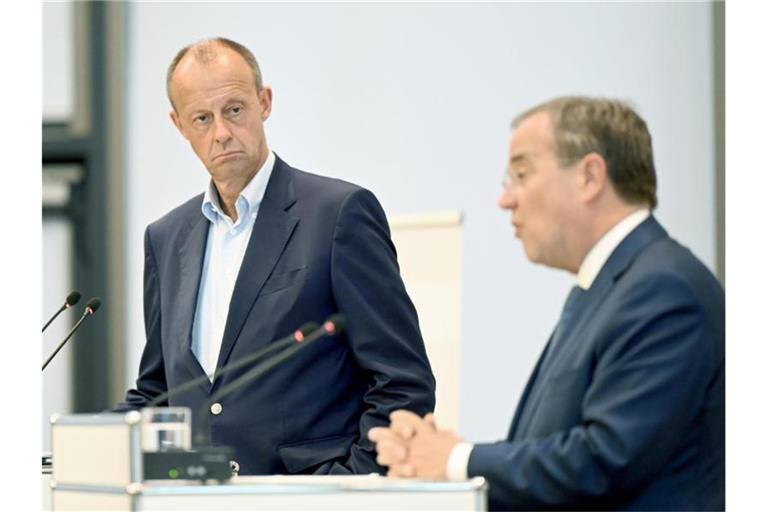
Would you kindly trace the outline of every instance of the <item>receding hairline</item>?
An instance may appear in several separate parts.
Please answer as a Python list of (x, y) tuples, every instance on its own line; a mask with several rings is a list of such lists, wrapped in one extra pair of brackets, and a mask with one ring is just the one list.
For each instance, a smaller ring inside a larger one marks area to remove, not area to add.
[(172, 86), (175, 73), (182, 61), (189, 57), (194, 58), (194, 61), (204, 65), (208, 65), (216, 60), (219, 54), (217, 50), (229, 50), (238, 55), (251, 70), (256, 91), (260, 92), (264, 89), (261, 73), (258, 62), (252, 52), (246, 47), (232, 40), (222, 37), (215, 37), (201, 40), (186, 46), (179, 50), (169, 65), (166, 76), (166, 93), (171, 104), (175, 111), (175, 106), (172, 96)]
[(538, 114), (546, 114), (553, 125), (554, 129), (553, 108), (553, 104), (557, 101), (561, 100), (561, 98), (556, 98), (556, 99), (547, 101), (536, 105), (520, 113), (514, 117), (511, 124), (511, 128), (514, 129), (518, 128), (522, 122)]
[(512, 122), (512, 129), (516, 131), (523, 122), (543, 112), (552, 125), (556, 153), (561, 165), (569, 165), (590, 152), (600, 154), (606, 161), (610, 181), (620, 195), (626, 202), (634, 204), (647, 204), (652, 210), (657, 204), (657, 185), (651, 137), (647, 124), (629, 101), (611, 98), (579, 96), (562, 96), (541, 103), (517, 115)]

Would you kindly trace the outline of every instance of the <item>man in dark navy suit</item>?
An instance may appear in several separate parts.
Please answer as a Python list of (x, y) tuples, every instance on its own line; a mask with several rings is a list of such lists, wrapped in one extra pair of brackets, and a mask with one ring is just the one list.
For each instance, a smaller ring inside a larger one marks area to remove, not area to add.
[[(293, 169), (268, 148), (263, 127), (272, 107), (272, 89), (264, 84), (256, 60), (247, 48), (221, 37), (182, 48), (168, 69), (167, 86), (172, 120), (212, 176), (208, 189), (147, 227), (145, 238), (144, 308), (147, 339), (135, 388), (115, 410), (139, 409), (163, 393), (207, 373), (209, 382), (160, 404), (191, 407), (193, 414), (205, 410), (203, 421), (213, 444), (232, 446), (241, 474), (384, 472), (376, 463), (374, 447), (365, 434), (373, 426), (385, 424), (391, 411), (404, 407), (425, 414), (433, 410), (435, 384), (420, 332), (416, 311), (404, 288), (384, 211), (372, 193), (355, 185)], [(251, 366), (210, 380), (217, 368), (254, 352), (310, 321), (321, 322), (338, 311), (346, 317), (346, 333), (313, 343), (270, 372), (202, 410), (210, 396), (250, 370)]]
[(559, 322), (524, 390), (505, 441), (470, 445), (453, 432), (437, 429), (434, 418), (396, 410), (390, 428), (374, 428), (368, 436), (377, 443), (379, 463), (390, 466), (389, 475), (457, 479), (483, 475), (489, 482), (489, 506), (494, 509), (566, 509), (705, 510), (724, 509), (725, 376), (724, 371), (724, 291), (713, 275), (690, 251), (671, 239), (650, 212), (656, 205), (656, 182), (650, 135), (644, 121), (623, 102), (566, 96), (542, 104), (518, 116), (510, 143), (508, 171), (499, 205), (512, 213), (512, 223), (529, 260), (576, 274), (576, 285), (569, 295)]

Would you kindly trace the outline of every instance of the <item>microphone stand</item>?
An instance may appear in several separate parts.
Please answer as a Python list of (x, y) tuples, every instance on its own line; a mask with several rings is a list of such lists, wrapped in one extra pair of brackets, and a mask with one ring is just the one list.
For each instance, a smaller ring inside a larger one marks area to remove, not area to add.
[(54, 351), (48, 358), (42, 366), (42, 372), (49, 365), (52, 360), (84, 321), (88, 317), (94, 314), (94, 313), (100, 304), (100, 300), (96, 299), (92, 299), (87, 305), (83, 314), (79, 320), (64, 339), (57, 347)]
[(295, 344), (258, 365), (234, 381), (220, 389), (204, 402), (197, 412), (199, 414), (193, 416), (193, 423), (197, 427), (193, 429), (196, 433), (194, 439), (196, 445), (204, 445), (207, 441), (203, 431), (205, 412), (211, 405), (230, 393), (261, 376), (290, 357), (298, 351), (320, 338), (340, 333), (345, 327), (342, 315), (338, 314), (333, 316), (322, 325), (302, 340), (296, 340)]
[(231, 372), (265, 356), (270, 353), (284, 348), (303, 339), (309, 333), (315, 331), (318, 327), (317, 323), (313, 322), (309, 322), (301, 327), (294, 333), (278, 341), (269, 344), (254, 353), (245, 356), (231, 363), (219, 368), (210, 375), (205, 375), (191, 380), (159, 395), (149, 402), (145, 407), (153, 407), (157, 406), (171, 397), (178, 395), (210, 379), (211, 382), (220, 376)]

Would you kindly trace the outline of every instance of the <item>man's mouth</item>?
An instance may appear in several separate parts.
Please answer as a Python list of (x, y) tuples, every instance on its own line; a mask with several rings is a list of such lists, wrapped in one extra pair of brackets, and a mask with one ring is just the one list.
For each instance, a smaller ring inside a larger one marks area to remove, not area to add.
[(242, 154), (242, 151), (229, 151), (217, 155), (212, 159), (215, 161), (224, 158), (235, 156)]

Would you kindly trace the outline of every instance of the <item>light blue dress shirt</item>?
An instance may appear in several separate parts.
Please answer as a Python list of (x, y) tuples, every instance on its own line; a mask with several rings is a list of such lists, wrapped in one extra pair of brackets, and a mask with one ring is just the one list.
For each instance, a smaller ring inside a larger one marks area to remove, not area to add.
[(215, 371), (234, 287), (262, 200), (275, 163), (275, 156), (270, 150), (267, 159), (261, 168), (239, 195), (235, 204), (238, 219), (234, 222), (225, 214), (219, 203), (219, 198), (213, 182), (211, 181), (202, 201), (202, 214), (210, 221), (202, 273), (198, 294), (192, 332), (192, 350), (206, 373), (211, 377)]

